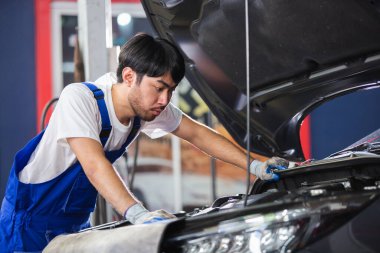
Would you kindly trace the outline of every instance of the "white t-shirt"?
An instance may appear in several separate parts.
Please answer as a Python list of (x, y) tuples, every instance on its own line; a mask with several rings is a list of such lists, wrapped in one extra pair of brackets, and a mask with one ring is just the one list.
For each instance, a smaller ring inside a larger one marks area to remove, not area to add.
[[(76, 157), (67, 143), (66, 138), (73, 137), (85, 137), (93, 139), (100, 143), (99, 134), (101, 130), (101, 118), (96, 99), (94, 97), (92, 92), (88, 87), (81, 83), (73, 83), (64, 88), (52, 115), (47, 128), (40, 142), (31, 156), (28, 163), (25, 167), (19, 174), (19, 180), (24, 183), (42, 183), (50, 180), (56, 177), (62, 173), (77, 161)], [(123, 125), (117, 118), (113, 106), (111, 90), (112, 84), (117, 82), (115, 73), (108, 73), (95, 81), (95, 85), (104, 92), (104, 97), (112, 127), (112, 131), (106, 144), (104, 150), (108, 151), (120, 149), (125, 142), (132, 127), (132, 122), (127, 126)], [(146, 134), (151, 138), (157, 138), (175, 130), (179, 125), (182, 118), (182, 112), (170, 102), (167, 107), (152, 121), (148, 122), (141, 120), (141, 126), (140, 130)]]

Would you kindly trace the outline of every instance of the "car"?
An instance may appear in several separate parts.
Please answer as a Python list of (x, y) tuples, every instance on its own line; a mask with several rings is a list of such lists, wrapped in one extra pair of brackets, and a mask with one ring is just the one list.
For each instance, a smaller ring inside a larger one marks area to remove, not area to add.
[(81, 241), (83, 252), (102, 248), (103, 252), (140, 252), (227, 253), (240, 252), (244, 253), (297, 252), (307, 253), (324, 252), (380, 252), (379, 236), (380, 232), (380, 130), (375, 131), (357, 142), (323, 159), (307, 161), (301, 145), (299, 130), (303, 120), (316, 108), (335, 98), (361, 90), (380, 87), (380, 14), (378, 1), (335, 0), (253, 1), (210, 0), (142, 0), (144, 9), (158, 35), (175, 43), (186, 57), (186, 77), (238, 144), (250, 151), (266, 156), (279, 156), (294, 162), (292, 167), (283, 171), (275, 171), (281, 178), (277, 181), (262, 181), (258, 179), (248, 186), (246, 192), (220, 198), (210, 205), (187, 213), (179, 213), (177, 220), (138, 226), (127, 226), (128, 222), (118, 222), (90, 229), (79, 234), (56, 237), (48, 247), (62, 250)]

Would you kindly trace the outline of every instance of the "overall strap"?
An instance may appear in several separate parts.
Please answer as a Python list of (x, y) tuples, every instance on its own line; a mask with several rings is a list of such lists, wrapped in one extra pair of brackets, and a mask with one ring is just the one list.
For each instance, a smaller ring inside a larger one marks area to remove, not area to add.
[(109, 117), (107, 108), (105, 103), (103, 91), (97, 87), (93, 84), (87, 82), (83, 82), (93, 93), (94, 96), (97, 102), (101, 117), (102, 123), (102, 128), (99, 136), (102, 144), (104, 148), (106, 143), (111, 132), (112, 128)]
[(132, 128), (127, 138), (127, 139), (120, 149), (112, 151), (108, 151), (106, 152), (106, 156), (111, 163), (112, 163), (117, 160), (120, 156), (122, 156), (125, 151), (126, 151), (126, 147), (137, 137), (139, 130), (141, 126), (141, 122), (139, 117), (137, 116), (135, 116), (132, 124)]
[(135, 138), (141, 126), (141, 121), (139, 117), (137, 116), (135, 117), (134, 118), (132, 128), (130, 132), (128, 137), (127, 138), (126, 142), (124, 143), (122, 148), (125, 150), (125, 149)]

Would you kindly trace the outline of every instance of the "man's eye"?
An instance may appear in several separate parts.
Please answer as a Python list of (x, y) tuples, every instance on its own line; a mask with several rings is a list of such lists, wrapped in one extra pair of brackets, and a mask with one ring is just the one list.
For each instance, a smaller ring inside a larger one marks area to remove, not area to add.
[(164, 88), (155, 86), (156, 91), (161, 92), (165, 89)]

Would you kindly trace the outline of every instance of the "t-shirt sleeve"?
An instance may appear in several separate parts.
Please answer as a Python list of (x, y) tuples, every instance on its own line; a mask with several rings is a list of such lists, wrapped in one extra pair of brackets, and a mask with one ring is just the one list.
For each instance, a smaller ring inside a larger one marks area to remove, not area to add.
[(82, 84), (71, 84), (63, 90), (50, 120), (51, 124), (56, 124), (57, 142), (64, 145), (67, 144), (66, 138), (75, 137), (85, 137), (93, 139), (100, 142), (99, 135), (100, 130), (99, 115), (97, 104), (90, 90)]
[(152, 139), (161, 137), (175, 130), (179, 125), (182, 119), (182, 111), (171, 103), (169, 103), (166, 107), (161, 113), (161, 114), (152, 121), (150, 122), (145, 122), (145, 123), (142, 128), (141, 131), (147, 135)]

